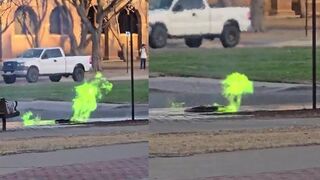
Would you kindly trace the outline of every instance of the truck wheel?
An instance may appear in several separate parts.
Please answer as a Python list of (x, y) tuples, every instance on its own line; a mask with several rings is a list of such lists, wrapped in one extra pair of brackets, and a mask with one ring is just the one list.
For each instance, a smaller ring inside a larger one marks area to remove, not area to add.
[(26, 78), (29, 83), (34, 83), (38, 81), (39, 75), (39, 70), (35, 67), (30, 67), (28, 70)]
[(16, 82), (16, 76), (12, 75), (14, 76), (3, 76), (3, 79), (6, 84), (12, 84)]
[(62, 76), (63, 75), (53, 75), (49, 76), (49, 79), (53, 82), (59, 82), (61, 80)]
[(232, 48), (236, 46), (239, 43), (240, 39), (240, 32), (239, 28), (234, 25), (225, 25), (224, 28), (220, 38), (221, 44), (222, 42), (223, 47), (228, 48)]
[(199, 48), (201, 46), (202, 42), (202, 37), (188, 37), (186, 38), (185, 39), (185, 43), (188, 47), (193, 48)]
[(168, 35), (167, 33), (167, 29), (162, 25), (155, 25), (152, 29), (152, 30), (149, 36), (149, 43), (151, 48), (162, 48), (166, 46), (167, 42)]
[(75, 82), (82, 82), (84, 79), (84, 69), (82, 67), (76, 66), (78, 67), (75, 67), (73, 72), (72, 77)]

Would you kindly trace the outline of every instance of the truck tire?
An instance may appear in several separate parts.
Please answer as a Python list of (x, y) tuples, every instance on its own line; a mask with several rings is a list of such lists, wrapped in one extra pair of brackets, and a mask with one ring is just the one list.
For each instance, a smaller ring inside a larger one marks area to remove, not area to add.
[(76, 82), (82, 82), (84, 79), (84, 74), (85, 72), (83, 68), (79, 66), (76, 66), (74, 69), (72, 76), (73, 80)]
[(63, 75), (53, 75), (49, 76), (49, 79), (53, 82), (59, 82), (61, 80), (62, 76)]
[(13, 76), (3, 76), (3, 79), (6, 84), (12, 84), (16, 82), (16, 76), (12, 75)]
[(225, 25), (223, 31), (221, 35), (220, 40), (223, 46), (223, 47), (228, 48), (232, 48), (236, 46), (239, 43), (240, 39), (240, 31), (238, 27), (234, 25)]
[(199, 48), (201, 46), (202, 42), (202, 37), (188, 37), (186, 38), (185, 39), (185, 43), (188, 47), (193, 48)]
[(39, 70), (35, 67), (30, 67), (28, 70), (27, 74), (26, 79), (29, 83), (36, 83), (38, 81), (39, 75)]
[(149, 43), (150, 47), (155, 49), (158, 48), (162, 48), (166, 46), (168, 37), (167, 29), (162, 25), (155, 25), (152, 29), (152, 30), (149, 36)]

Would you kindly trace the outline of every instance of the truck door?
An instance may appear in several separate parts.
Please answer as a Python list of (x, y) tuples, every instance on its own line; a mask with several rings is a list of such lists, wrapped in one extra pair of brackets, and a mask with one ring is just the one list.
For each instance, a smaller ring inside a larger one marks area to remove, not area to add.
[(198, 35), (205, 34), (209, 33), (210, 27), (210, 9), (208, 8), (203, 0), (178, 0), (176, 4), (173, 6), (172, 11), (173, 14), (170, 17), (170, 23), (172, 27), (177, 34), (175, 35)]
[(50, 74), (61, 73), (65, 73), (65, 56), (64, 58), (60, 50), (61, 49), (49, 49), (47, 50), (46, 50), (42, 57), (41, 61), (41, 65), (43, 72), (39, 72), (42, 74)]

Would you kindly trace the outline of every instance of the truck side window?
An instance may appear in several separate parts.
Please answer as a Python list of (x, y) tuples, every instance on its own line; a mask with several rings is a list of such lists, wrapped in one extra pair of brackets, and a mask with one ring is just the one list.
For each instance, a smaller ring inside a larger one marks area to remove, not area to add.
[[(203, 9), (205, 8), (205, 4), (204, 6), (203, 0), (179, 0), (176, 4), (174, 8), (173, 9), (175, 12), (175, 9), (180, 9), (178, 10), (177, 11), (189, 10), (194, 9)], [(181, 8), (176, 8), (179, 7)], [(183, 10), (180, 10), (181, 9)]]
[(45, 53), (47, 54), (48, 58), (53, 58), (62, 57), (61, 51), (58, 49), (49, 49), (51, 50), (47, 50)]
[(212, 8), (217, 8), (226, 7), (226, 5), (223, 0), (208, 0), (209, 6)]

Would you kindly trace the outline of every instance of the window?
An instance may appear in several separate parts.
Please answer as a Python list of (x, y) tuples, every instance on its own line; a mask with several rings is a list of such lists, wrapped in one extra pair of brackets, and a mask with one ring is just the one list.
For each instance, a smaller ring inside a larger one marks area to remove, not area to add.
[(120, 31), (120, 33), (126, 33), (126, 31), (130, 31), (130, 24), (129, 20), (130, 20), (129, 16), (131, 16), (132, 30), (133, 33), (138, 33), (139, 26), (138, 17), (138, 16), (135, 11), (135, 13), (130, 13), (130, 15), (127, 14), (126, 10), (122, 10), (119, 14), (118, 19)]
[(224, 0), (209, 0), (208, 2), (210, 7), (213, 8), (226, 7), (228, 2)]
[(19, 57), (26, 58), (36, 58), (40, 57), (41, 54), (43, 50), (41, 49), (30, 49), (26, 51), (19, 56)]
[(50, 33), (55, 34), (69, 34), (70, 30), (72, 30), (72, 25), (71, 16), (67, 8), (63, 6), (57, 6), (52, 12), (50, 16)]
[[(96, 4), (95, 6), (91, 6), (89, 9), (87, 16), (88, 19), (91, 23), (93, 27), (96, 27), (96, 20), (97, 10), (98, 6)], [(88, 33), (91, 33), (89, 30)]]
[(44, 57), (49, 58), (53, 58), (62, 57), (61, 51), (58, 49), (48, 49), (50, 50), (46, 50), (43, 56)]
[(151, 0), (149, 4), (149, 10), (164, 9), (169, 9), (171, 7), (173, 0)]
[(38, 24), (37, 17), (35, 13), (31, 7), (27, 6), (20, 6), (16, 11), (14, 15), (15, 17), (14, 23), (15, 29), (15, 33), (18, 34), (35, 34), (36, 30), (36, 25)]
[(179, 7), (178, 9), (184, 10), (199, 9), (204, 9), (205, 7), (204, 2), (203, 4), (203, 0), (179, 0), (176, 4), (174, 8), (175, 10), (178, 6)]

